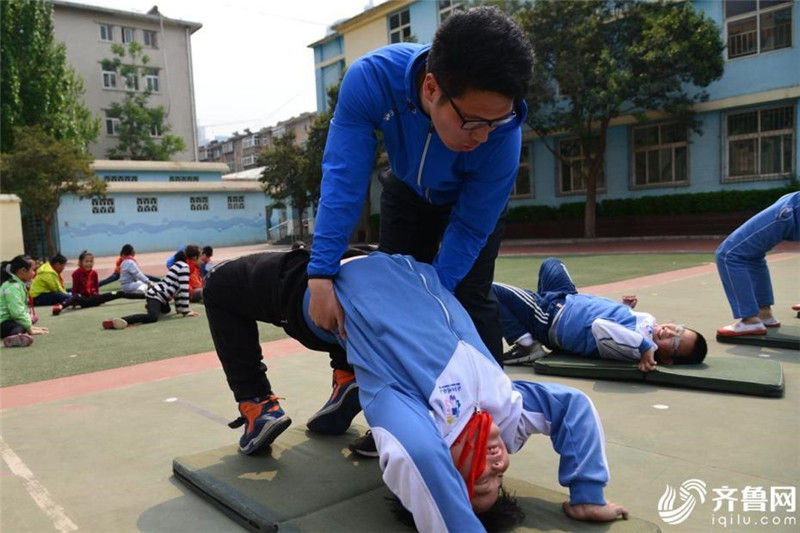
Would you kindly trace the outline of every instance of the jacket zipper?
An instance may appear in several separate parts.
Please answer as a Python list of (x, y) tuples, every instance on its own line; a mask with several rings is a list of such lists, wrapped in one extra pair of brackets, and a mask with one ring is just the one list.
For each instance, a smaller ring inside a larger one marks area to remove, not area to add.
[[(422, 188), (422, 175), (425, 161), (427, 153), (431, 139), (433, 131), (433, 125), (431, 124), (429, 128), (424, 147), (418, 171), (417, 182), (419, 187)], [(426, 198), (430, 201), (429, 195), (429, 191), (425, 190)]]

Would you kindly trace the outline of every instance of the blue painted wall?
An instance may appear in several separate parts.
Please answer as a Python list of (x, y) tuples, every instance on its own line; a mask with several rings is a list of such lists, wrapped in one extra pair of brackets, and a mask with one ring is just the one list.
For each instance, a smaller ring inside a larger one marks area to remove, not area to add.
[[(177, 192), (148, 190), (147, 185), (137, 192), (114, 192), (112, 183), (106, 198), (114, 199), (114, 213), (93, 213), (92, 199), (81, 199), (73, 195), (63, 195), (57, 214), (60, 251), (69, 257), (77, 256), (82, 250), (87, 249), (98, 255), (116, 255), (123, 244), (130, 243), (140, 252), (170, 250), (192, 241), (200, 245), (229, 246), (267, 242), (266, 206), (273, 204), (273, 200), (264, 195), (260, 190), (236, 190), (235, 182), (229, 182), (233, 190), (217, 191), (183, 191)], [(137, 183), (159, 183), (160, 188), (172, 176), (198, 176), (198, 183), (221, 182), (221, 174), (216, 172), (170, 171), (113, 171), (99, 170), (95, 173), (102, 178), (114, 176), (137, 176)], [(154, 212), (138, 212), (137, 197), (157, 197), (158, 210)], [(208, 197), (208, 210), (192, 210), (191, 197)], [(229, 209), (227, 196), (244, 196), (243, 209)], [(283, 210), (273, 210), (269, 226), (280, 223)]]

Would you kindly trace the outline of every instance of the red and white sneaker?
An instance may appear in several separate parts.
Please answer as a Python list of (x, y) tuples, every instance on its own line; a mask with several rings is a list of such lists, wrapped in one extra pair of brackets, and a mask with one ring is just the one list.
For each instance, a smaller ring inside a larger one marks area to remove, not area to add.
[(124, 319), (120, 318), (112, 318), (114, 319), (104, 320), (102, 324), (103, 329), (114, 329), (118, 330), (121, 329), (125, 329), (128, 325)]
[(60, 304), (55, 304), (57, 305), (53, 305), (51, 309), (53, 317), (54, 316), (58, 316), (63, 309), (63, 306)]
[(768, 328), (775, 328), (780, 327), (781, 323), (781, 322), (774, 317), (770, 317), (769, 319), (762, 319), (762, 323)]
[(792, 305), (792, 310), (799, 311), (800, 311), (800, 304), (794, 304), (796, 305)]
[(735, 336), (752, 335), (764, 335), (767, 333), (767, 329), (764, 324), (760, 322), (755, 324), (746, 324), (740, 321), (733, 324), (717, 329), (717, 335), (729, 337)]

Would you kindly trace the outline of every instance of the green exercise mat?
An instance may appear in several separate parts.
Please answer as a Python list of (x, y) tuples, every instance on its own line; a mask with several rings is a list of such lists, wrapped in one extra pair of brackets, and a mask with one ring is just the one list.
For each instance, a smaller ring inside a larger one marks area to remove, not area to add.
[[(383, 484), (377, 459), (358, 458), (347, 451), (347, 445), (357, 436), (356, 429), (363, 433), (366, 428), (353, 428), (345, 435), (338, 437), (322, 437), (305, 432), (303, 428), (290, 428), (279, 437), (267, 454), (255, 456), (244, 456), (232, 445), (193, 455), (174, 458), (173, 465), (174, 476), (249, 531), (382, 531), (414, 531), (398, 522), (392, 513), (388, 499), (393, 496)], [(515, 531), (560, 531), (657, 532), (661, 530), (654, 524), (637, 518), (605, 524), (593, 524), (574, 521), (566, 517), (561, 510), (561, 503), (569, 498), (567, 494), (552, 491), (506, 475), (504, 484), (517, 498), (527, 516)]]
[(767, 328), (767, 335), (745, 335), (732, 337), (717, 335), (716, 340), (721, 343), (739, 344), (796, 350), (800, 350), (800, 326), (783, 325), (777, 328)]
[(720, 357), (707, 357), (702, 365), (676, 365), (672, 366), (660, 365), (651, 373), (641, 373), (635, 363), (625, 363), (565, 354), (553, 354), (536, 360), (533, 365), (536, 373), (543, 374), (583, 378), (638, 381), (658, 385), (666, 385), (723, 392), (731, 392), (758, 396), (781, 397), (784, 389), (783, 369), (778, 361), (746, 358)]

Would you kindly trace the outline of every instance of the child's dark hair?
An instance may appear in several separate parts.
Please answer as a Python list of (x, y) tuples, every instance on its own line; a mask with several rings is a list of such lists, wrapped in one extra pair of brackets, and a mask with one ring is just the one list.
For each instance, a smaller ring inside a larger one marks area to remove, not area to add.
[(82, 263), (85, 258), (89, 256), (94, 257), (94, 254), (90, 252), (87, 250), (83, 250), (80, 254), (78, 258), (78, 264)]
[(63, 255), (58, 252), (48, 260), (51, 265), (56, 264), (66, 264), (67, 262), (67, 258)]
[(498, 93), (517, 100), (524, 98), (532, 72), (533, 65), (532, 46), (520, 26), (508, 16), (494, 6), (483, 6), (450, 15), (436, 32), (427, 60), (427, 72), (433, 74), (448, 98), (460, 97), (469, 89)]
[[(480, 520), (487, 532), (495, 532), (511, 530), (515, 526), (523, 521), (525, 517), (525, 513), (519, 505), (516, 498), (511, 495), (501, 486), (499, 497), (493, 506), (482, 513), (476, 513), (477, 518)], [(392, 512), (398, 520), (405, 525), (414, 528), (415, 526), (412, 513), (402, 505), (399, 499), (395, 497), (386, 498), (392, 507)]]
[(213, 253), (213, 248), (210, 246), (204, 246), (202, 249), (202, 254), (203, 254), (208, 257), (212, 257)]
[(182, 250), (178, 251), (175, 255), (175, 261), (185, 261), (188, 259), (197, 259), (200, 254), (200, 250), (198, 246), (193, 244), (187, 244)]
[(122, 256), (128, 256), (133, 255), (135, 251), (133, 246), (130, 244), (125, 243), (122, 247), (119, 255)]
[(18, 255), (9, 261), (3, 261), (0, 265), (0, 284), (10, 279), (12, 274), (17, 274), (15, 273), (22, 269), (30, 269), (30, 263), (26, 257), (22, 255)]
[(686, 327), (687, 330), (694, 332), (697, 336), (692, 352), (687, 357), (675, 358), (674, 363), (677, 364), (699, 364), (703, 362), (708, 351), (706, 339), (697, 331)]

